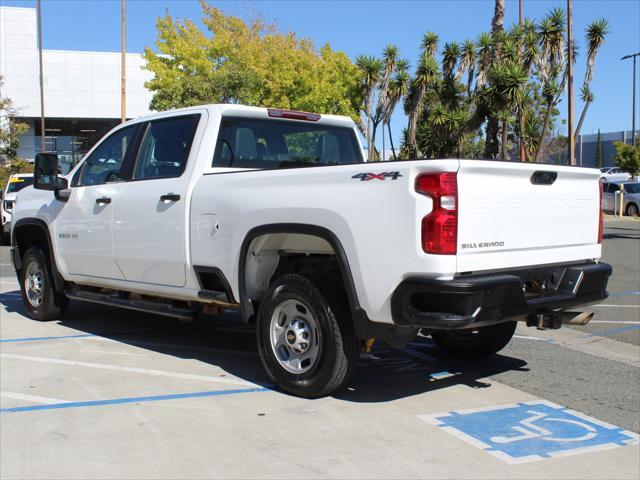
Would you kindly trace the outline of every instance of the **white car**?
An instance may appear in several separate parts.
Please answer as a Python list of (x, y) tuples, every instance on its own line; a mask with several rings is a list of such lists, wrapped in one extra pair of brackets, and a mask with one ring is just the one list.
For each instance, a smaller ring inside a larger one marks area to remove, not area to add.
[(625, 171), (618, 167), (605, 167), (600, 169), (602, 179), (607, 182), (618, 181), (626, 181), (632, 178), (631, 174)]
[(354, 122), (346, 117), (232, 105), (210, 105), (154, 114), (121, 124), (103, 138), (67, 176), (59, 176), (56, 154), (40, 154), (36, 160), (34, 188), (24, 189), (14, 211), (12, 256), (28, 315), (41, 321), (63, 316), (68, 298), (190, 319), (217, 306), (236, 307), (245, 322), (255, 322), (261, 362), (272, 380), (287, 392), (306, 397), (327, 395), (344, 385), (355, 371), (363, 342), (374, 337), (398, 348), (409, 343), (421, 330), (452, 356), (475, 357), (496, 353), (510, 341), (518, 319), (538, 328), (558, 328), (564, 323), (585, 323), (592, 316), (565, 310), (604, 299), (611, 266), (600, 262), (602, 235), (600, 172), (594, 169), (524, 163), (450, 159), (365, 163)]
[(10, 176), (7, 184), (3, 190), (1, 196), (0, 210), (1, 232), (3, 240), (8, 240), (10, 235), (12, 211), (16, 200), (17, 193), (24, 188), (33, 184), (33, 174), (14, 174)]

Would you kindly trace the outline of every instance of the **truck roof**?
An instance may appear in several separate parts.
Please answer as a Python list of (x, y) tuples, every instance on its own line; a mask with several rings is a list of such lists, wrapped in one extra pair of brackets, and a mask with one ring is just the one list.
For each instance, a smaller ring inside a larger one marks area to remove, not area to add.
[[(276, 108), (271, 108), (250, 106), (235, 104), (207, 104), (163, 111), (142, 116), (131, 120), (126, 123), (136, 123), (139, 121), (143, 121), (171, 116), (182, 112), (186, 113), (204, 109), (208, 110), (212, 114), (239, 115), (256, 118), (271, 118), (276, 121), (280, 119), (269, 116), (269, 110), (275, 110)], [(315, 123), (347, 127), (354, 128), (354, 123), (351, 117), (336, 115), (317, 114), (321, 117)], [(290, 111), (285, 109), (277, 109), (281, 110)], [(300, 112), (304, 114), (310, 112)], [(300, 121), (308, 121), (306, 120), (297, 120)]]

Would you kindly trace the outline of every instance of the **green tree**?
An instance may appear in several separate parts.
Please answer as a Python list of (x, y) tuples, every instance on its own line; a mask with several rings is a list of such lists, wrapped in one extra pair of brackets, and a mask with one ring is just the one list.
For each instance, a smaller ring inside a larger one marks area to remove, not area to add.
[(363, 94), (363, 104), (362, 109), (365, 115), (366, 121), (365, 131), (368, 151), (368, 161), (375, 159), (375, 146), (373, 141), (374, 117), (373, 119), (376, 88), (381, 77), (383, 66), (382, 62), (378, 59), (372, 56), (359, 55), (356, 60), (356, 65), (359, 70), (358, 76)]
[(427, 89), (433, 87), (439, 80), (440, 72), (435, 57), (438, 45), (438, 35), (432, 32), (428, 32), (424, 35), (421, 47), (421, 53), (420, 58), (415, 75), (409, 82), (409, 86), (404, 103), (404, 109), (409, 118), (407, 131), (408, 143), (406, 150), (406, 154), (410, 156), (420, 156), (417, 143), (417, 129), (418, 123), (423, 112), (425, 99), (427, 93)]
[[(18, 112), (10, 98), (4, 97), (0, 97), (0, 189), (3, 189), (11, 175), (17, 173), (28, 173), (33, 172), (33, 165), (27, 161), (18, 157), (17, 152), (20, 145), (19, 136), (28, 129), (28, 125), (17, 120), (17, 116)], [(3, 83), (2, 77), (0, 75), (0, 88)]]
[(600, 129), (598, 129), (597, 137), (596, 150), (596, 167), (598, 168), (602, 168), (603, 166), (603, 158), (602, 145), (601, 140)]
[(149, 48), (145, 49), (146, 68), (155, 75), (146, 85), (154, 94), (150, 107), (159, 110), (209, 103), (238, 103), (346, 115), (358, 122), (362, 95), (357, 68), (343, 52), (335, 51), (327, 44), (317, 50), (310, 40), (297, 38), (294, 33), (280, 33), (274, 25), (266, 24), (259, 18), (250, 22), (229, 15), (201, 0), (203, 15), (202, 21), (209, 33), (203, 32), (191, 20), (174, 18), (168, 13), (156, 20), (157, 36), (157, 53)]
[(584, 103), (583, 109), (574, 135), (576, 143), (577, 141), (587, 112), (590, 105), (594, 100), (594, 96), (590, 88), (590, 85), (593, 78), (594, 69), (596, 56), (605, 39), (608, 32), (608, 21), (602, 18), (592, 22), (586, 29), (586, 35), (588, 46), (587, 67), (581, 91), (581, 99)]
[(628, 172), (634, 177), (640, 175), (640, 145), (633, 146), (620, 141), (614, 142), (617, 153), (614, 159), (617, 166)]
[[(475, 43), (466, 40), (461, 44), (451, 41), (438, 53), (438, 36), (431, 32), (426, 34), (422, 43), (419, 62), (405, 97), (405, 112), (409, 119), (400, 154), (411, 157), (430, 156), (452, 156), (463, 150), (476, 152), (466, 147), (470, 141), (477, 143), (477, 131), (485, 127), (484, 157), (509, 159), (512, 144), (523, 144), (526, 160), (542, 161), (546, 146), (551, 153), (560, 143), (548, 137), (556, 134), (556, 123), (560, 113), (557, 107), (567, 82), (566, 13), (560, 8), (553, 9), (537, 23), (529, 19), (505, 31), (503, 24), (505, 2), (498, 0), (495, 4), (492, 31), (481, 33)], [(582, 121), (594, 96), (590, 89), (596, 57), (607, 33), (607, 22), (602, 18), (591, 23), (586, 31), (588, 49), (586, 58), (587, 70), (583, 87), (583, 98), (585, 105), (581, 117)]]
[[(0, 163), (6, 162), (10, 162), (17, 159), (17, 151), (19, 147), (19, 137), (28, 129), (28, 125), (17, 120), (17, 116), (18, 112), (10, 98), (6, 97), (0, 97)], [(0, 75), (0, 89), (3, 84), (3, 77)]]
[[(492, 18), (491, 29), (491, 37), (490, 62), (493, 66), (498, 62), (500, 54), (502, 34), (504, 30), (505, 0), (495, 0), (494, 9), (494, 14)], [(499, 130), (499, 121), (498, 116), (499, 112), (494, 108), (489, 108), (487, 116), (485, 146), (485, 156), (488, 158), (496, 158), (499, 150), (498, 136)]]

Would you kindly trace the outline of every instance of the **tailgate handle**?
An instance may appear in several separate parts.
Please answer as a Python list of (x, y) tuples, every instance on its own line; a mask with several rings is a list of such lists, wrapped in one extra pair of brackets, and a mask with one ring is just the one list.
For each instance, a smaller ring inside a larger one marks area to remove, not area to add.
[(531, 183), (535, 185), (552, 185), (556, 181), (557, 177), (557, 172), (551, 171), (535, 171), (532, 175), (530, 179)]

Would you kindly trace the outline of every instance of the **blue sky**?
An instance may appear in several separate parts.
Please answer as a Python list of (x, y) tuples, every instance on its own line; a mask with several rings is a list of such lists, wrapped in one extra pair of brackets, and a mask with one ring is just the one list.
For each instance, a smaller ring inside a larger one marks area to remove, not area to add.
[[(328, 41), (335, 49), (343, 50), (352, 58), (359, 54), (380, 54), (386, 44), (393, 43), (399, 46), (403, 56), (415, 66), (420, 41), (424, 32), (431, 30), (439, 34), (441, 41), (461, 41), (468, 37), (473, 39), (482, 31), (489, 30), (494, 0), (369, 1), (209, 1), (227, 12), (248, 19), (260, 14), (267, 20), (276, 23), (282, 31), (293, 31), (300, 36), (311, 38), (319, 46)], [(574, 0), (574, 35), (579, 45), (584, 45), (584, 30), (590, 21), (605, 16), (609, 21), (610, 33), (598, 57), (592, 89), (597, 97), (588, 112), (582, 133), (631, 129), (631, 103), (632, 69), (631, 60), (621, 61), (621, 56), (640, 51), (640, 0)], [(116, 51), (120, 49), (120, 0), (43, 0), (43, 48), (54, 49)], [(198, 0), (127, 0), (127, 51), (140, 53), (145, 46), (153, 46), (155, 38), (155, 19), (167, 9), (172, 15), (200, 22), (201, 12)], [(539, 19), (554, 6), (566, 7), (566, 0), (524, 0), (524, 15)], [(507, 0), (505, 25), (518, 21), (518, 0)], [(576, 60), (575, 87), (578, 97), (584, 71), (585, 56), (581, 54)], [(404, 115), (398, 111), (392, 125), (396, 142), (406, 123)], [(36, 7), (36, 0), (1, 0), (4, 6)], [(580, 100), (576, 98), (575, 114), (577, 123), (582, 107)], [(559, 107), (564, 116), (567, 104), (563, 101)]]

